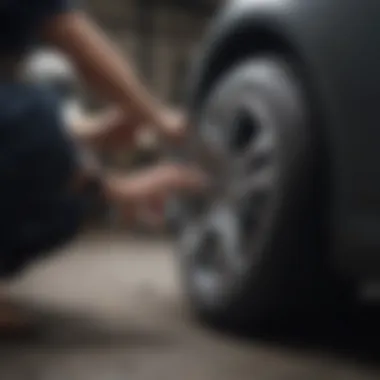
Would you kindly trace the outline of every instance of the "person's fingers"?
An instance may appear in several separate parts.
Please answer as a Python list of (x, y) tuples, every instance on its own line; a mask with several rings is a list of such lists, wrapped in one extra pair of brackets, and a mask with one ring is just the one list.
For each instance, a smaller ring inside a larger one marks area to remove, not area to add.
[(139, 204), (163, 199), (173, 193), (187, 191), (203, 191), (208, 185), (208, 179), (199, 169), (185, 166), (169, 164), (161, 165), (148, 169), (142, 170), (139, 172), (125, 176), (114, 176), (109, 178), (106, 182), (106, 187), (108, 191), (109, 198), (119, 202), (131, 204), (135, 203)]
[(208, 178), (205, 173), (198, 168), (189, 166), (181, 165), (172, 165), (162, 170), (166, 170), (166, 179), (173, 186), (173, 190), (201, 190), (208, 186), (209, 182)]
[(126, 145), (132, 145), (136, 144), (137, 134), (141, 123), (135, 118), (131, 112), (129, 113), (118, 108), (110, 108), (101, 115), (98, 119), (98, 123), (101, 127), (100, 133), (102, 138), (103, 144), (106, 148), (120, 148)]
[[(161, 164), (150, 170), (140, 173), (141, 184), (145, 183), (146, 186), (151, 188), (151, 195), (161, 196), (166, 196), (170, 193), (178, 191), (197, 191), (205, 189), (208, 185), (208, 178), (202, 171), (197, 168), (183, 165), (171, 164)], [(149, 192), (149, 188), (145, 190)]]
[(136, 224), (142, 224), (151, 228), (159, 228), (164, 227), (165, 223), (164, 202), (164, 198), (161, 199), (147, 200), (144, 202), (139, 203), (135, 202), (123, 207), (122, 212), (124, 222), (129, 226)]
[(123, 214), (130, 223), (142, 223), (151, 227), (161, 227), (165, 225), (165, 216), (164, 209), (167, 198), (178, 192), (189, 191), (193, 192), (204, 188), (208, 182), (207, 177), (199, 169), (188, 166), (173, 164), (159, 164), (159, 165), (125, 176), (118, 177), (113, 183), (110, 200), (115, 201), (123, 211)]
[(169, 108), (163, 108), (153, 123), (156, 128), (155, 128), (164, 139), (177, 143), (182, 142), (186, 134), (187, 126), (187, 119), (186, 115), (182, 112), (178, 110)]

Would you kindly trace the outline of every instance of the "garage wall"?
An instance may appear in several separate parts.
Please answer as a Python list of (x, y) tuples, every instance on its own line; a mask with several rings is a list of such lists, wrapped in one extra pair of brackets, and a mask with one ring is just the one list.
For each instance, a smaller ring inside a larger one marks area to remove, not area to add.
[[(172, 6), (158, 0), (145, 0), (146, 6), (143, 0), (88, 0), (87, 5), (89, 10), (134, 63), (139, 72), (157, 94), (162, 98), (173, 101), (179, 101), (184, 73), (180, 72), (185, 70), (192, 51), (200, 39), (209, 19), (209, 14), (205, 14), (177, 6)], [(145, 17), (145, 22), (142, 26), (142, 17)]]

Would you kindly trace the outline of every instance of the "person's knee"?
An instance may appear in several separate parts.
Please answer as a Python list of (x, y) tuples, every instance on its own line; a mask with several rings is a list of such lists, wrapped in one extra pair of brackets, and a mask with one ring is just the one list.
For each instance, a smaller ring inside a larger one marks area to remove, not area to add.
[(24, 162), (26, 170), (34, 168), (34, 180), (51, 189), (56, 189), (68, 186), (71, 179), (79, 169), (79, 163), (77, 157), (77, 150), (74, 142), (69, 135), (63, 121), (59, 99), (56, 94), (47, 88), (35, 86), (31, 91), (28, 103), (19, 115), (15, 120), (18, 129), (19, 143), (23, 144), (23, 152), (20, 158)]
[(4, 253), (0, 261), (0, 274), (11, 274), (23, 267), (32, 259), (47, 251), (56, 247), (71, 239), (78, 231), (85, 220), (88, 207), (87, 196), (80, 188), (75, 191), (70, 191), (69, 186), (77, 174), (83, 171), (75, 144), (67, 134), (61, 117), (59, 100), (50, 92), (42, 88), (30, 89), (26, 87), (13, 90), (20, 96), (14, 97), (15, 102), (9, 101), (10, 109), (0, 114), (0, 146), (2, 153), (0, 157), (0, 174), (2, 178), (2, 185), (0, 193), (0, 204), (6, 224), (0, 240), (0, 246)]

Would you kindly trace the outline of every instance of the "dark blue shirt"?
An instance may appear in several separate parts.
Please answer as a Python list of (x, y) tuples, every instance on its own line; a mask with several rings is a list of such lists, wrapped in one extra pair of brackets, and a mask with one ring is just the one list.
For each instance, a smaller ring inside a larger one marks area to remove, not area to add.
[(24, 51), (37, 42), (39, 30), (41, 26), (48, 18), (70, 10), (71, 4), (71, 0), (0, 0), (0, 56), (12, 53), (19, 53)]

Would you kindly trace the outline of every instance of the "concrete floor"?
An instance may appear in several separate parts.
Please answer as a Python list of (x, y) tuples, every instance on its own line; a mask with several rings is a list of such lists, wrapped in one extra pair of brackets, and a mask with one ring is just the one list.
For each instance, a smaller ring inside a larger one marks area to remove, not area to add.
[(380, 369), (377, 365), (380, 354), (376, 311), (359, 311), (360, 318), (351, 320), (345, 316), (336, 318), (332, 325), (307, 328), (303, 333), (277, 333), (264, 339), (253, 336), (244, 340), (203, 329), (191, 320), (180, 295), (176, 277), (171, 245), (163, 241), (143, 241), (104, 233), (99, 235), (89, 235), (73, 244), (55, 257), (37, 265), (16, 282), (10, 285), (10, 291), (15, 297), (28, 303), (39, 317), (43, 328), (34, 337), (0, 342), (0, 380), (11, 380), (196, 380), (340, 380), (361, 380), (380, 379)]

